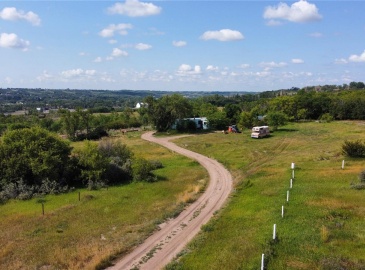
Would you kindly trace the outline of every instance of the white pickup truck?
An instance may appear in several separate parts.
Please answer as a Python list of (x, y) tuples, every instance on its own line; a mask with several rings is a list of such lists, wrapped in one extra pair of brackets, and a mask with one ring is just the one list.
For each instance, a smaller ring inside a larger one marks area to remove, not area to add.
[(251, 138), (262, 138), (270, 135), (270, 131), (268, 126), (256, 126), (252, 128)]

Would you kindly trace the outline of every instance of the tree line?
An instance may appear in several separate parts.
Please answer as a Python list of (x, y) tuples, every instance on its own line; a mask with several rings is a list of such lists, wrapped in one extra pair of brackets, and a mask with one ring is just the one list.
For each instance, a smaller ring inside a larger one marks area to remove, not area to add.
[[(178, 94), (165, 95), (160, 97), (146, 96), (143, 101), (147, 105), (137, 110), (126, 108), (123, 112), (96, 113), (91, 110), (79, 108), (73, 111), (62, 109), (52, 115), (34, 114), (18, 116), (0, 115), (0, 200), (6, 200), (10, 198), (28, 198), (36, 194), (57, 193), (67, 191), (71, 187), (86, 187), (90, 189), (131, 181), (156, 181), (152, 171), (162, 166), (159, 161), (150, 162), (146, 160), (134, 157), (133, 153), (123, 144), (108, 138), (115, 130), (145, 126), (149, 126), (161, 132), (168, 131), (177, 119), (207, 116), (211, 130), (226, 130), (229, 125), (236, 124), (241, 128), (251, 128), (256, 125), (270, 125), (274, 130), (288, 121), (317, 120), (323, 121), (342, 120), (365, 120), (365, 93), (362, 89), (321, 92), (315, 90), (295, 89), (291, 92), (283, 95), (278, 93), (273, 97), (260, 97), (253, 95), (241, 95), (225, 96), (217, 94), (195, 98), (188, 98)], [(197, 131), (194, 123), (177, 126), (180, 132), (193, 132)], [(70, 148), (70, 141), (87, 140), (82, 150)], [(65, 135), (68, 140), (62, 139), (59, 134)]]

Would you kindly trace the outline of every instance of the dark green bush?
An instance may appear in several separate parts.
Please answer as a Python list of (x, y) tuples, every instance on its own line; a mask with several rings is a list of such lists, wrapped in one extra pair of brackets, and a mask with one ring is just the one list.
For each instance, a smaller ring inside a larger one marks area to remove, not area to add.
[(365, 143), (360, 140), (352, 141), (348, 141), (346, 140), (342, 146), (342, 153), (350, 157), (365, 157)]

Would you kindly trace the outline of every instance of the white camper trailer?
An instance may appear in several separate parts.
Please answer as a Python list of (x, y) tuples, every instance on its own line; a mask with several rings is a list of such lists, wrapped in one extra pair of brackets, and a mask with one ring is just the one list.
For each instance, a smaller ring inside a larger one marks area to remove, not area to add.
[(252, 128), (251, 138), (262, 138), (270, 135), (270, 131), (268, 126), (256, 126)]

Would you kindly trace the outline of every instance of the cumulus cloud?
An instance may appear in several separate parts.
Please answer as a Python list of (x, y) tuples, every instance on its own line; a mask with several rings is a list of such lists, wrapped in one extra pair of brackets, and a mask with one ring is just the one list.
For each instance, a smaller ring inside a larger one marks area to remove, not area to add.
[(84, 70), (80, 68), (76, 69), (74, 69), (62, 71), (61, 74), (62, 77), (65, 78), (69, 79), (70, 78), (89, 78), (94, 76), (95, 74), (96, 76), (96, 70)]
[(183, 64), (179, 66), (177, 74), (181, 76), (193, 75), (197, 75), (201, 74), (201, 67), (198, 65), (193, 66), (195, 67), (191, 67), (191, 66), (187, 64)]
[(349, 59), (350, 62), (365, 62), (365, 49), (362, 54), (358, 55), (354, 55), (356, 54), (350, 56)]
[(38, 15), (31, 11), (27, 12), (21, 11), (23, 10), (18, 10), (14, 7), (6, 7), (0, 11), (0, 18), (4, 20), (16, 21), (19, 20), (25, 20), (29, 22), (33, 25), (37, 26), (41, 24), (41, 20)]
[(276, 20), (277, 19), (287, 20), (293, 22), (308, 22), (317, 21), (322, 19), (322, 15), (319, 14), (318, 9), (315, 4), (312, 4), (304, 0), (300, 0), (294, 3), (290, 7), (285, 3), (281, 3), (277, 6), (270, 6), (266, 7), (263, 16), (266, 19)]
[(128, 53), (127, 52), (122, 50), (118, 48), (114, 48), (111, 55), (113, 57), (128, 56)]
[(173, 41), (173, 46), (178, 47), (183, 47), (187, 45), (187, 42), (185, 41)]
[(215, 31), (206, 31), (201, 37), (201, 39), (205, 40), (209, 40), (213, 39), (221, 41), (231, 41), (240, 40), (244, 39), (244, 37), (239, 31), (228, 29), (221, 29), (223, 30)]
[(295, 58), (290, 61), (295, 64), (301, 64), (305, 62), (303, 60), (298, 58)]
[(134, 47), (138, 50), (147, 50), (152, 48), (152, 46), (148, 44), (140, 43), (139, 43)]
[(20, 49), (24, 51), (28, 50), (30, 43), (29, 41), (19, 38), (16, 34), (12, 33), (8, 34), (9, 33), (1, 33), (0, 36), (0, 47), (9, 48)]
[(206, 68), (207, 71), (217, 71), (220, 69), (216, 66), (210, 65), (209, 64)]
[(162, 9), (159, 7), (151, 3), (140, 2), (137, 0), (126, 0), (125, 3), (116, 3), (112, 6), (108, 8), (108, 12), (111, 14), (115, 14), (124, 15), (132, 17), (139, 17), (155, 15), (161, 14), (160, 13)]
[(114, 36), (115, 33), (117, 33), (121, 35), (127, 35), (128, 33), (127, 29), (131, 29), (134, 27), (130, 24), (125, 24), (121, 23), (123, 24), (111, 24), (107, 27), (103, 29), (103, 30), (99, 32), (99, 35), (103, 37), (110, 37)]

